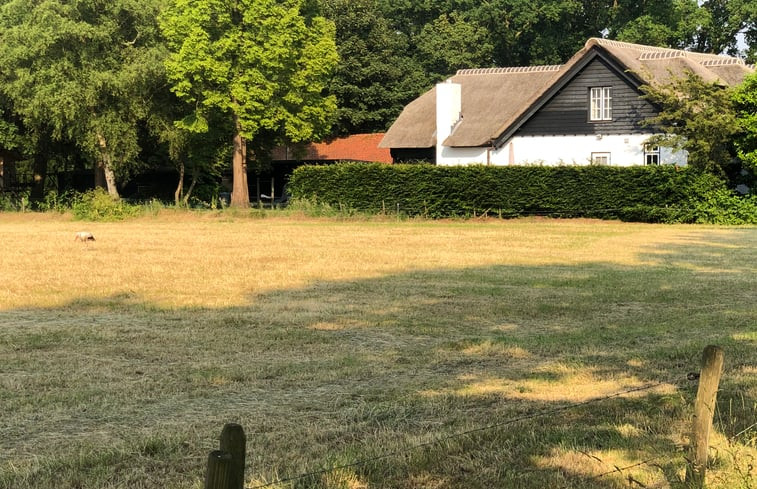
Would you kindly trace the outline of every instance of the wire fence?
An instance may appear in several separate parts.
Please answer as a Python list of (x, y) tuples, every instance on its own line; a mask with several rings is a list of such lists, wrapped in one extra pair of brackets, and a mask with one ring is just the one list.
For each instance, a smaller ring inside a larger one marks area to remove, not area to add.
[[(326, 467), (286, 477), (279, 477), (272, 481), (248, 487), (248, 489), (261, 489), (302, 481), (331, 473), (359, 467), (390, 458), (403, 456), (454, 440), (520, 423), (536, 420), (568, 411), (637, 393), (647, 392), (660, 387), (673, 385), (680, 387), (692, 381), (697, 380), (697, 393), (694, 408), (690, 453), (692, 458), (686, 458), (686, 487), (703, 487), (708, 456), (710, 431), (717, 404), (716, 400), (724, 362), (724, 354), (721, 348), (711, 345), (703, 351), (701, 371), (697, 374), (688, 373), (674, 381), (659, 381), (578, 402), (568, 403), (561, 406), (536, 410), (493, 423), (447, 435), (439, 436), (432, 440), (407, 446), (350, 462)], [(209, 453), (206, 489), (243, 489), (246, 439), (241, 425), (226, 424), (221, 437), (221, 449)], [(612, 465), (595, 455), (579, 450), (583, 455), (612, 468), (590, 477), (586, 475), (585, 480), (594, 480), (618, 473), (625, 474), (630, 486), (649, 487), (642, 482), (635, 479), (632, 474), (626, 472), (637, 467), (652, 466), (666, 473), (666, 467), (657, 463), (663, 459), (671, 460), (670, 453), (657, 455), (626, 466)], [(749, 430), (757, 424), (753, 423), (743, 431)], [(240, 443), (228, 443), (233, 439)]]
[[(336, 465), (296, 475), (284, 477), (262, 484), (249, 487), (248, 489), (261, 489), (313, 478), (341, 470), (359, 467), (390, 458), (397, 457), (421, 450), (456, 439), (487, 431), (499, 429), (514, 424), (537, 419), (575, 409), (636, 393), (648, 391), (664, 386), (668, 386), (671, 382), (657, 382), (642, 386), (628, 389), (604, 396), (594, 398), (584, 401), (572, 403), (557, 407), (530, 412), (495, 423), (448, 435), (439, 437), (433, 440), (408, 446), (401, 449), (387, 452), (374, 456), (344, 464)], [(626, 467), (614, 467), (611, 471), (589, 478), (595, 479), (643, 465), (659, 460), (664, 457), (661, 456)]]

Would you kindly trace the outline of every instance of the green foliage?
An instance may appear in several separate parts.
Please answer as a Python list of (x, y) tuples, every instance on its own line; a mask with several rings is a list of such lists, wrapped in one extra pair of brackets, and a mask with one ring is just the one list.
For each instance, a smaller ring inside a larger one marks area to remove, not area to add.
[(334, 208), (373, 213), (396, 213), (433, 218), (487, 216), (512, 217), (532, 215), (548, 215), (558, 217), (586, 217), (653, 222), (757, 223), (757, 199), (737, 197), (727, 190), (723, 181), (715, 176), (688, 168), (682, 169), (668, 166), (619, 168), (598, 166), (580, 167), (488, 167), (484, 166), (448, 167), (421, 165), (341, 164), (329, 166), (308, 166), (295, 169), (288, 186), (293, 198), (326, 205)]
[(612, 18), (609, 30), (611, 36), (623, 41), (659, 46), (679, 48), (684, 48), (691, 45), (697, 35), (700, 28), (708, 18), (705, 12), (697, 4), (696, 0), (655, 0), (642, 3), (632, 2), (617, 2), (612, 11)]
[(248, 143), (258, 159), (265, 159), (276, 143), (318, 140), (329, 132), (337, 108), (334, 95), (324, 95), (330, 78), (338, 60), (334, 38), (334, 24), (322, 17), (307, 15), (310, 5), (301, 0), (172, 0), (160, 17), (160, 24), (171, 54), (165, 64), (172, 91), (181, 99), (194, 107), (194, 112), (177, 123), (185, 130), (201, 133), (208, 132), (211, 115), (221, 114), (232, 122), (234, 149), (232, 156), (233, 182), (232, 205), (243, 207), (250, 205), (246, 179), (246, 155)]
[(689, 164), (698, 169), (721, 175), (725, 173), (723, 165), (733, 160), (735, 156), (733, 141), (739, 130), (731, 93), (718, 84), (706, 82), (692, 72), (687, 72), (684, 76), (660, 85), (647, 85), (642, 87), (646, 99), (661, 108), (661, 112), (646, 122), (663, 133), (650, 139), (649, 143), (687, 151)]
[(11, 192), (0, 192), (0, 212), (25, 212), (31, 210), (30, 204), (29, 191), (19, 193)]
[(64, 213), (71, 209), (75, 202), (82, 198), (79, 193), (72, 191), (67, 191), (59, 192), (55, 190), (53, 191), (47, 192), (42, 200), (35, 203), (35, 210), (43, 212), (53, 212)]
[(132, 217), (136, 217), (142, 213), (142, 207), (128, 203), (123, 200), (116, 200), (104, 190), (100, 189), (96, 189), (85, 193), (75, 200), (72, 206), (72, 211), (75, 218), (80, 220), (97, 221), (117, 221)]
[(438, 18), (424, 26), (417, 38), (417, 42), (422, 64), (427, 71), (440, 79), (453, 74), (459, 69), (474, 67), (487, 67), (492, 65), (493, 59), (493, 47), (488, 31), (474, 21), (468, 21), (460, 13), (454, 12), (450, 14), (443, 14)]
[[(0, 7), (0, 61), (4, 68), (0, 74), (0, 89), (13, 105), (13, 109), (30, 132), (41, 138), (57, 140), (70, 139), (93, 160), (103, 166), (108, 175), (125, 179), (138, 166), (138, 123), (146, 117), (148, 99), (154, 87), (161, 84), (162, 52), (158, 41), (156, 19), (161, 0), (116, 0), (105, 2), (90, 0), (71, 2), (56, 0), (9, 0)], [(109, 183), (109, 189), (116, 194), (114, 181)]]
[(739, 158), (754, 171), (757, 171), (757, 74), (753, 74), (744, 81), (733, 93), (733, 101), (735, 106), (738, 128), (740, 132), (735, 142)]
[(757, 195), (752, 195), (745, 197), (734, 195), (734, 193), (725, 188), (717, 188), (694, 196), (682, 205), (680, 210), (673, 214), (671, 221), (680, 222), (738, 225), (745, 224), (757, 224)]
[(738, 54), (739, 48), (736, 37), (742, 32), (748, 44), (747, 55), (754, 61), (757, 50), (757, 4), (752, 0), (707, 0), (702, 3), (701, 9), (705, 12), (705, 19), (701, 24), (695, 45), (695, 49), (702, 52), (719, 53), (725, 52), (732, 55)]
[(340, 60), (327, 90), (337, 98), (338, 110), (333, 133), (342, 135), (385, 131), (403, 109), (404, 105), (428, 88), (432, 82), (417, 60), (413, 57), (407, 36), (392, 29), (388, 20), (379, 9), (374, 0), (323, 0), (321, 3), (324, 15), (335, 23), (337, 48)]
[(208, 111), (215, 110), (238, 117), (242, 136), (251, 140), (266, 130), (279, 133), (293, 141), (305, 141), (319, 137), (329, 128), (332, 115), (336, 108), (334, 96), (322, 96), (337, 61), (333, 24), (322, 17), (304, 18), (301, 14), (303, 0), (244, 0), (238, 1), (210, 0), (173, 0), (160, 16), (160, 23), (171, 53), (166, 66), (173, 93), (196, 106), (196, 112), (181, 124), (187, 129), (202, 133), (207, 130)]

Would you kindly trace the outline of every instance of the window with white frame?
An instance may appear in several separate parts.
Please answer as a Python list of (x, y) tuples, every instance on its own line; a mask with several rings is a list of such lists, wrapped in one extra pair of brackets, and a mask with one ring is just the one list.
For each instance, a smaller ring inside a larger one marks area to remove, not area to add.
[(612, 87), (592, 87), (590, 90), (590, 121), (612, 121)]
[(659, 146), (651, 145), (645, 145), (644, 150), (644, 165), (660, 165), (660, 151)]
[(591, 152), (591, 164), (596, 165), (607, 166), (611, 164), (611, 154), (608, 152)]

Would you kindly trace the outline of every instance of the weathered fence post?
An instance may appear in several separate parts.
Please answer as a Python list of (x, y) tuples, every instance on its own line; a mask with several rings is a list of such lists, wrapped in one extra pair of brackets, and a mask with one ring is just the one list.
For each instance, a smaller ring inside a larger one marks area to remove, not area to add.
[(220, 439), (220, 449), (231, 455), (231, 473), (228, 485), (228, 489), (243, 489), (244, 483), (245, 458), (246, 446), (246, 437), (243, 429), (241, 425), (233, 423), (229, 423), (224, 426)]
[(246, 438), (242, 427), (237, 424), (229, 423), (224, 426), (220, 439), (220, 449), (209, 453), (205, 489), (243, 489), (244, 481)]
[(229, 478), (231, 471), (231, 462), (232, 458), (229, 453), (220, 450), (216, 450), (209, 453), (206, 478), (205, 481), (205, 489), (227, 489), (229, 486)]
[(705, 476), (709, 445), (709, 439), (716, 403), (717, 392), (724, 362), (724, 351), (719, 347), (710, 345), (705, 348), (702, 359), (702, 364), (694, 410), (691, 457), (686, 473), (686, 483), (690, 488), (700, 489), (705, 487)]

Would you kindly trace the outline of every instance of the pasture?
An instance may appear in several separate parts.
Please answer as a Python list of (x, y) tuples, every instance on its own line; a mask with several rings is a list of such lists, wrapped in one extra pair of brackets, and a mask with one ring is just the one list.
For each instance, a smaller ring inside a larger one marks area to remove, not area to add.
[[(685, 377), (698, 369), (703, 347), (719, 344), (726, 354), (707, 481), (711, 488), (754, 488), (757, 468), (757, 228), (670, 226), (584, 220), (527, 219), (507, 221), (321, 220), (297, 216), (250, 218), (240, 214), (161, 211), (158, 215), (116, 223), (81, 223), (53, 214), (0, 214), (0, 476), (0, 488), (202, 488), (206, 460), (225, 422), (239, 422), (248, 433), (247, 486), (282, 488), (593, 488), (678, 487), (683, 474), (696, 384)], [(95, 242), (74, 242), (74, 233), (85, 229), (95, 234)]]

